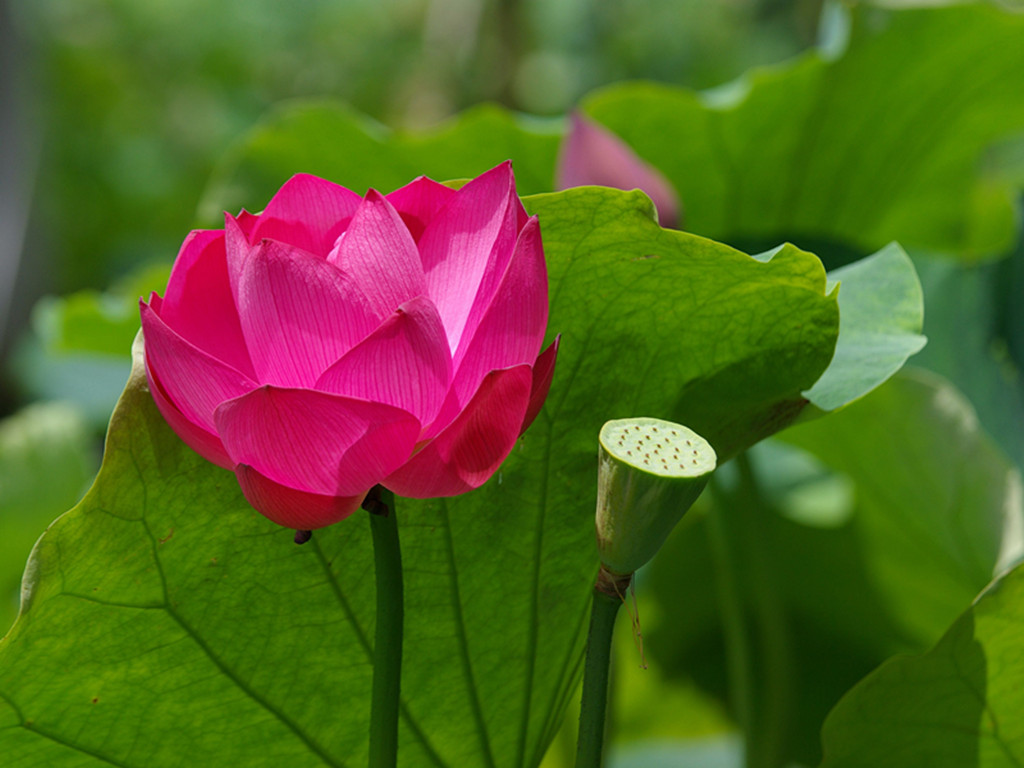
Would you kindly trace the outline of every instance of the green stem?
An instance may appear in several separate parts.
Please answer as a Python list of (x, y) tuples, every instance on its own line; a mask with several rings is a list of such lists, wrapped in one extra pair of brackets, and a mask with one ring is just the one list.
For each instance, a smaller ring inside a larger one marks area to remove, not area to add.
[(404, 611), (403, 606), (403, 575), (397, 523), (393, 493), (378, 485), (368, 496), (364, 506), (369, 511), (374, 550), (377, 603), (370, 727), (369, 768), (395, 768), (397, 761), (398, 723)]
[(767, 516), (772, 513), (763, 500), (749, 455), (736, 456), (737, 481), (734, 488), (726, 491), (717, 480), (713, 485), (716, 503), (709, 520), (712, 548), (714, 554), (727, 656), (730, 698), (744, 736), (746, 768), (777, 768), (785, 764), (785, 744), (793, 702), (791, 646), (785, 611), (775, 569), (771, 561), (772, 535)]
[(616, 577), (606, 571), (602, 566), (594, 592), (585, 664), (576, 760), (575, 768), (601, 768), (608, 693), (609, 666), (612, 637), (615, 619), (632, 576)]
[(754, 707), (752, 656), (739, 573), (738, 544), (726, 518), (732, 500), (722, 488), (719, 480), (716, 476), (711, 483), (715, 504), (708, 517), (708, 529), (716, 577), (719, 606), (724, 638), (729, 699), (739, 726), (744, 735), (745, 751), (749, 756), (751, 745), (749, 740), (753, 729)]
[(793, 702), (791, 646), (785, 608), (780, 592), (776, 570), (769, 556), (773, 548), (768, 516), (774, 514), (764, 501), (750, 457), (745, 453), (737, 457), (740, 474), (740, 498), (741, 522), (747, 538), (748, 561), (751, 572), (751, 589), (757, 633), (757, 649), (762, 671), (759, 677), (760, 694), (751, 742), (753, 753), (747, 757), (750, 768), (779, 768), (785, 764), (785, 746)]

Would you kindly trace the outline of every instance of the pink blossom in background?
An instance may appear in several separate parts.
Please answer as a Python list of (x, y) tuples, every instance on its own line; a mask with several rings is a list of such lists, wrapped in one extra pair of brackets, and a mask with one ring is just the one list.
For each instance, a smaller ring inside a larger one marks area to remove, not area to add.
[(578, 186), (595, 185), (627, 190), (640, 189), (654, 202), (662, 227), (675, 228), (681, 226), (681, 206), (676, 192), (661, 173), (643, 160), (618, 136), (578, 112), (573, 112), (570, 117), (570, 130), (561, 144), (556, 171), (556, 188), (560, 190)]
[(505, 162), (455, 191), (422, 176), (387, 196), (370, 189), (365, 197), (311, 175), (296, 175), (279, 190), (261, 214), (225, 215), (224, 230), (193, 231), (186, 239), (174, 265), (165, 294), (140, 302), (148, 382), (157, 406), (175, 432), (199, 454), (236, 474), (248, 502), (271, 520), (294, 529), (314, 529), (340, 521), (358, 508), (369, 489), (379, 483), (403, 497), (453, 496), (480, 486), (493, 474), (543, 405), (552, 377), (558, 342), (541, 353), (548, 317), (547, 275), (538, 220), (527, 215), (517, 196), (510, 162)]

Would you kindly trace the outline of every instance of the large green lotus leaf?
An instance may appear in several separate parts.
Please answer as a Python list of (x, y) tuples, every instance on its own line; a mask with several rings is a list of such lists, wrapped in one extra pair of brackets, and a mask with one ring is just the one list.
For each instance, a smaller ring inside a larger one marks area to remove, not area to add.
[(1024, 16), (1002, 11), (990, 3), (881, 13), (864, 7), (854, 12), (850, 43), (841, 57), (830, 61), (815, 51), (791, 64), (756, 71), (715, 98), (679, 88), (649, 84), (618, 84), (591, 94), (582, 105), (588, 114), (620, 135), (643, 157), (665, 173), (685, 204), (687, 229), (728, 242), (833, 240), (874, 250), (890, 240), (976, 257), (1007, 249), (1015, 232), (1012, 181), (985, 160), (985, 149), (999, 139), (1024, 132), (1024, 92), (1019, 87), (1019, 73), (1024, 70)]
[[(793, 422), (807, 404), (796, 381), (816, 381), (833, 355), (839, 314), (834, 290), (826, 298), (826, 276), (819, 259), (788, 244), (778, 249), (769, 261), (756, 260), (727, 247), (696, 236), (660, 228), (654, 223), (651, 202), (641, 194), (592, 187), (527, 198), (527, 209), (540, 217), (546, 249), (576, 254), (557, 278), (553, 274), (552, 301), (557, 307), (567, 300), (560, 293), (564, 284), (573, 298), (565, 308), (582, 332), (578, 340), (583, 368), (572, 374), (602, 380), (588, 410), (588, 442), (606, 420), (640, 414), (654, 414), (686, 424), (708, 439), (722, 460)], [(579, 218), (580, 208), (594, 212), (586, 223)], [(652, 387), (652, 376), (671, 385)], [(558, 331), (563, 325), (554, 317), (549, 326)], [(609, 376), (607, 371), (624, 371), (624, 377)]]
[(561, 121), (542, 120), (514, 114), (494, 105), (479, 105), (430, 130), (418, 132), (394, 132), (337, 102), (289, 101), (269, 114), (226, 155), (210, 183), (199, 208), (199, 218), (208, 225), (221, 226), (225, 209), (234, 213), (258, 200), (266, 201), (293, 174), (304, 171), (330, 179), (361, 194), (371, 187), (387, 192), (402, 186), (423, 174), (438, 180), (474, 177), (510, 158), (514, 159), (518, 193), (529, 194), (551, 191), (555, 158), (560, 139)]
[[(551, 333), (563, 334), (556, 376), (546, 408), (496, 476), (479, 491), (446, 501), (399, 501), (407, 599), (401, 759), (403, 766), (537, 766), (578, 683), (586, 618), (597, 560), (593, 536), (596, 436), (604, 419), (636, 413), (722, 412), (735, 389), (748, 391), (714, 439), (735, 449), (751, 443), (787, 414), (829, 363), (838, 331), (838, 310), (819, 260), (791, 247), (766, 262), (692, 235), (663, 231), (653, 222), (650, 202), (640, 194), (588, 187), (526, 201), (542, 222), (551, 283)], [(137, 366), (111, 423), (103, 469), (83, 503), (54, 523), (31, 557), (21, 615), (0, 647), (0, 749), (7, 765), (179, 765), (184, 757), (203, 765), (359, 765), (365, 761), (374, 594), (368, 526), (360, 515), (316, 534), (306, 547), (247, 507), (232, 475), (201, 460), (172, 435), (153, 406)], [(687, 385), (715, 377), (717, 388)], [(682, 406), (685, 388), (700, 397)], [(730, 384), (725, 370), (744, 380)]]
[(898, 657), (887, 662), (850, 691), (829, 715), (822, 732), (825, 756), (822, 768), (858, 768), (869, 765), (879, 768), (1014, 768), (1024, 763), (1024, 658), (1021, 653), (1021, 638), (1024, 631), (1024, 566), (1018, 566), (998, 579), (957, 620), (934, 647), (923, 655)]
[[(825, 419), (795, 426), (769, 442), (787, 445), (756, 446), (750, 458), (756, 487), (732, 489), (728, 471), (717, 477), (714, 509), (683, 522), (652, 566), (650, 585), (658, 604), (656, 623), (647, 627), (645, 648), (670, 674), (695, 678), (707, 689), (727, 699), (721, 604), (722, 589), (735, 590), (743, 606), (757, 694), (770, 697), (758, 710), (781, 719), (780, 736), (785, 756), (804, 765), (819, 760), (819, 731), (825, 716), (841, 695), (882, 661), (898, 651), (922, 651), (935, 642), (993, 576), (1024, 553), (1024, 511), (1019, 474), (982, 431), (968, 402), (948, 383), (934, 375), (914, 369), (904, 371), (867, 396)], [(797, 445), (830, 472), (781, 493), (772, 492), (788, 472), (776, 453)], [(711, 525), (712, 515), (724, 515), (729, 554), (724, 561)], [(812, 519), (796, 511), (800, 507), (832, 507), (832, 514)], [(721, 568), (731, 562), (730, 582), (721, 581)]]

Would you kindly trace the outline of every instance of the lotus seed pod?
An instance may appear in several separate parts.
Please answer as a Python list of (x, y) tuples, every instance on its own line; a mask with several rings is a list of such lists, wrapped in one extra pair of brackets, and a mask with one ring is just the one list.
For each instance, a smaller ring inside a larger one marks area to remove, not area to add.
[(615, 574), (631, 574), (650, 560), (661, 546), (668, 535), (704, 489), (717, 463), (715, 451), (705, 439), (686, 427), (659, 419), (639, 417), (606, 422), (599, 435), (599, 463), (596, 529), (598, 547), (602, 564)]

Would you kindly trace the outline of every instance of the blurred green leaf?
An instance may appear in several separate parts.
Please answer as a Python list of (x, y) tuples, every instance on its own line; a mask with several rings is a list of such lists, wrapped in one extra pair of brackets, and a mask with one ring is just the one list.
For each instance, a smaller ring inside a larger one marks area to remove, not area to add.
[(832, 468), (849, 476), (856, 484), (857, 504), (855, 519), (866, 570), (885, 609), (919, 643), (932, 643), (994, 575), (1024, 555), (1024, 509), (1022, 505), (1020, 475), (980, 427), (972, 406), (948, 383), (931, 373), (907, 370), (867, 398), (821, 421), (798, 426), (780, 438), (807, 451)]
[(1021, 376), (1006, 348), (1007, 341), (1001, 341), (997, 326), (1000, 310), (1008, 315), (1004, 332), (1010, 335), (1009, 343), (1019, 331), (1013, 317), (1019, 303), (1014, 282), (1007, 273), (1017, 267), (1018, 257), (999, 264), (964, 265), (945, 259), (920, 257), (915, 260), (924, 288), (927, 304), (925, 330), (930, 340), (928, 345), (915, 360), (915, 364), (928, 368), (951, 380), (972, 402), (984, 427), (1019, 468), (1024, 468), (1024, 393), (1021, 389)]
[(858, 768), (869, 765), (879, 768), (963, 768), (1010, 768), (1024, 763), (1024, 666), (1019, 644), (1024, 626), (1024, 566), (1019, 566), (995, 581), (926, 654), (892, 658), (848, 693), (828, 717), (822, 733), (825, 755), (821, 768)]
[[(721, 590), (737, 589), (751, 649), (755, 691), (780, 670), (788, 687), (782, 699), (766, 702), (763, 713), (781, 707), (782, 738), (787, 758), (809, 765), (819, 760), (819, 728), (829, 710), (854, 683), (896, 651), (921, 651), (934, 642), (995, 574), (1024, 554), (1024, 514), (1019, 474), (981, 430), (969, 404), (950, 384), (927, 372), (908, 370), (899, 374), (871, 394), (824, 419), (792, 427), (776, 439), (804, 450), (835, 473), (853, 493), (853, 508), (830, 526), (800, 524), (792, 510), (764, 506), (790, 502), (797, 486), (769, 473), (793, 472), (760, 444), (750, 454), (757, 484), (755, 500), (732, 490), (731, 465), (719, 470), (714, 510), (684, 521), (653, 564), (651, 582), (659, 619), (646, 633), (647, 651), (670, 675), (691, 677), (721, 698), (728, 698)], [(716, 553), (709, 515), (738, 519), (731, 532), (730, 585), (722, 581), (725, 564)], [(806, 475), (812, 488), (822, 482), (818, 475)], [(820, 503), (835, 504), (827, 495)]]
[(758, 470), (759, 487), (765, 501), (782, 515), (793, 521), (807, 526), (823, 528), (838, 528), (848, 523), (854, 512), (855, 486), (847, 476), (833, 472), (813, 456), (801, 450), (787, 445), (780, 440), (767, 440), (749, 450)]
[(851, 39), (843, 55), (829, 62), (813, 51), (791, 64), (757, 71), (715, 94), (702, 94), (661, 85), (629, 83), (598, 90), (583, 101), (583, 110), (626, 140), (643, 158), (665, 172), (685, 204), (688, 229), (731, 243), (794, 241), (814, 248), (817, 239), (870, 250), (892, 241), (978, 258), (1003, 252), (1012, 244), (1016, 228), (1012, 180), (981, 163), (986, 146), (1024, 131), (1024, 97), (1016, 78), (1024, 68), (1024, 17), (984, 3), (883, 13), (864, 7), (854, 9)]
[(48, 351), (58, 355), (62, 353), (80, 353), (127, 357), (133, 340), (140, 326), (138, 301), (166, 285), (169, 274), (169, 265), (161, 264), (136, 270), (104, 292), (85, 290), (60, 298), (51, 297), (41, 300), (35, 309), (35, 327)]
[[(832, 253), (841, 262), (893, 240), (977, 259), (1006, 251), (1016, 231), (1013, 196), (1017, 177), (1000, 158), (1015, 157), (1024, 125), (1024, 97), (1015, 84), (1015, 74), (1024, 67), (1024, 17), (984, 4), (881, 12), (868, 8), (855, 8), (849, 45), (838, 59), (812, 52), (791, 63), (761, 70), (718, 91), (705, 93), (649, 83), (623, 83), (595, 91), (582, 102), (585, 111), (626, 140), (643, 158), (663, 171), (679, 191), (686, 210), (687, 229), (753, 250), (787, 240)], [(221, 165), (200, 209), (203, 221), (218, 222), (220, 212), (268, 198), (292, 173), (302, 170), (321, 175), (361, 192), (369, 186), (393, 188), (422, 172), (439, 179), (472, 176), (508, 157), (514, 159), (522, 193), (550, 190), (562, 122), (528, 120), (493, 107), (476, 107), (423, 136), (392, 132), (337, 104), (283, 105), (250, 134)]]
[(431, 130), (422, 132), (394, 132), (338, 102), (289, 102), (272, 111), (222, 159), (199, 205), (199, 219), (209, 226), (223, 226), (223, 211), (233, 212), (265, 202), (295, 173), (306, 172), (330, 179), (361, 194), (371, 187), (390, 192), (422, 174), (438, 180), (471, 178), (508, 159), (513, 157), (519, 195), (546, 192), (552, 190), (555, 158), (562, 128), (562, 120), (543, 120), (517, 115), (490, 104), (472, 108)]
[(49, 346), (50, 350), (57, 352), (80, 351), (88, 353), (124, 356), (139, 326), (137, 300), (134, 307), (126, 302), (118, 301), (96, 291), (81, 291), (59, 299), (53, 298), (45, 299), (37, 305), (36, 312), (44, 314), (43, 325), (52, 329), (53, 334)]
[(67, 403), (51, 402), (29, 406), (0, 422), (0, 630), (6, 631), (16, 615), (21, 576), (32, 545), (50, 522), (80, 498), (96, 469), (96, 450), (91, 440), (91, 433), (81, 412)]
[(130, 366), (129, 356), (132, 342), (140, 326), (138, 299), (166, 285), (170, 264), (143, 267), (123, 278), (105, 292), (85, 290), (63, 297), (44, 297), (32, 309), (32, 332), (21, 339), (15, 350), (13, 370), (22, 389), (36, 399), (63, 400), (74, 403), (99, 431), (107, 422)]
[[(716, 438), (735, 449), (760, 438), (781, 409), (817, 379), (831, 357), (839, 325), (835, 297), (825, 294), (825, 273), (817, 259), (790, 246), (765, 263), (703, 238), (658, 229), (648, 200), (638, 193), (585, 188), (526, 200), (542, 221), (551, 282), (551, 333), (563, 333), (561, 354), (549, 403), (497, 476), (477, 492), (448, 500), (400, 501), (407, 602), (401, 750), (403, 765), (537, 765), (558, 727), (568, 698), (576, 691), (590, 591), (597, 563), (593, 534), (596, 435), (604, 419), (641, 410), (668, 414), (718, 409), (736, 391), (723, 372), (743, 377), (748, 391)], [(138, 367), (112, 420), (103, 469), (90, 494), (43, 537), (30, 566), (22, 614), (0, 649), (0, 745), (8, 765), (86, 765), (143, 761), (150, 766), (179, 764), (183, 755), (204, 764), (357, 765), (364, 761), (374, 594), (368, 530), (359, 517), (318, 533), (305, 548), (247, 507), (232, 475), (200, 460), (169, 431), (150, 400)]]
[(56, 400), (72, 403), (87, 419), (92, 427), (99, 432), (108, 421), (130, 366), (128, 358), (122, 355), (117, 357), (85, 353), (51, 353), (36, 336), (27, 336), (21, 340), (14, 351), (12, 365), (20, 388), (37, 400)]
[[(1019, 186), (1019, 138), (1024, 129), (1024, 101), (1013, 76), (1024, 68), (1024, 17), (984, 3), (887, 11), (855, 7), (849, 41), (840, 56), (813, 51), (785, 65), (761, 70), (716, 91), (704, 93), (652, 83), (624, 83), (597, 90), (584, 99), (583, 110), (625, 139), (643, 159), (665, 172), (682, 196), (688, 228), (709, 237), (752, 248), (787, 240), (835, 253), (841, 261), (896, 240), (910, 247), (946, 251), (972, 260), (1005, 252), (1015, 238), (1014, 190)], [(200, 210), (204, 221), (217, 222), (220, 212), (265, 199), (290, 175), (300, 170), (323, 175), (361, 192), (370, 185), (393, 187), (420, 173), (444, 179), (471, 176), (510, 157), (515, 161), (523, 194), (549, 190), (562, 122), (529, 120), (490, 106), (479, 106), (424, 134), (392, 132), (338, 104), (300, 102), (285, 105), (272, 114), (223, 161)]]
[(608, 768), (635, 768), (639, 766), (646, 768), (678, 768), (685, 766), (704, 768), (740, 768), (744, 765), (742, 740), (738, 736), (703, 739), (669, 741), (665, 740), (635, 743), (610, 750), (608, 758)]
[[(1019, 146), (1009, 138), (1024, 130), (1024, 102), (1012, 76), (1024, 66), (1024, 49), (1015, 44), (1024, 32), (1024, 18), (981, 4), (966, 6), (881, 12), (858, 8), (847, 50), (834, 61), (812, 52), (793, 63), (762, 70), (711, 95), (648, 83), (626, 83), (595, 91), (582, 103), (585, 111), (624, 138), (645, 159), (666, 173), (683, 198), (688, 228), (706, 236), (749, 245), (786, 240), (836, 248), (872, 250), (891, 240), (978, 258), (1006, 250), (1016, 228), (1012, 196), (1016, 177), (995, 159)], [(225, 161), (204, 199), (200, 214), (206, 222), (253, 199), (266, 199), (291, 173), (302, 170), (325, 176), (361, 192), (368, 186), (394, 187), (418, 172), (442, 178), (472, 176), (508, 157), (514, 158), (524, 193), (549, 190), (561, 123), (528, 121), (493, 107), (476, 107), (422, 137), (392, 133), (348, 109), (328, 104), (287, 105), (268, 117)]]

